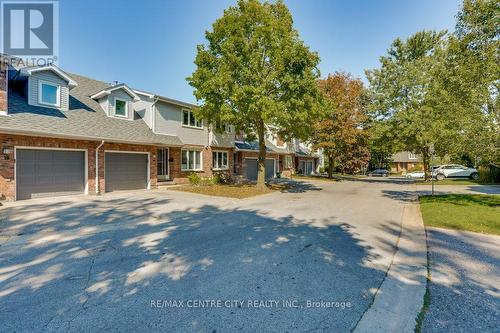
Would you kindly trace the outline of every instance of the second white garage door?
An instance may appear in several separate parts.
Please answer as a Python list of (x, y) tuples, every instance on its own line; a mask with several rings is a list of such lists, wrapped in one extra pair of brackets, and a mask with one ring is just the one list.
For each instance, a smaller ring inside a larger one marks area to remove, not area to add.
[(127, 190), (146, 189), (148, 185), (148, 153), (129, 153), (107, 152), (105, 154), (105, 190), (108, 192), (119, 190)]

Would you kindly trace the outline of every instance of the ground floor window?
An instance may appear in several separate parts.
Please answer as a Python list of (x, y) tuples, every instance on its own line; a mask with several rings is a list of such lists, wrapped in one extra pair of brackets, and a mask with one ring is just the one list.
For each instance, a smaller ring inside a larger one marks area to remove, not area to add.
[(212, 156), (213, 158), (213, 164), (212, 166), (214, 170), (217, 170), (228, 169), (228, 154), (229, 153), (220, 151), (218, 152), (213, 152)]
[(202, 170), (201, 165), (202, 165), (201, 158), (201, 151), (193, 150), (182, 150), (181, 154), (182, 158), (181, 165), (181, 170), (186, 171), (195, 170), (197, 171)]

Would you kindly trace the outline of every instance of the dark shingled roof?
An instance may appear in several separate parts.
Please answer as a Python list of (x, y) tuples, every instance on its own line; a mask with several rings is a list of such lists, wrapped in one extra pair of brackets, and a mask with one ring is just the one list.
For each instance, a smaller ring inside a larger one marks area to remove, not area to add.
[[(235, 144), (237, 150), (255, 151), (259, 151), (259, 146), (258, 141), (244, 142), (240, 142), (236, 141)], [(266, 151), (270, 152), (283, 153), (290, 153), (284, 148), (280, 148), (276, 147), (266, 140)]]
[(154, 134), (142, 119), (127, 120), (108, 117), (97, 102), (90, 98), (90, 96), (110, 86), (110, 84), (73, 74), (67, 74), (79, 84), (70, 90), (69, 105), (69, 111), (28, 105), (27, 98), (15, 91), (9, 90), (8, 103), (8, 116), (0, 116), (0, 131), (16, 134), (16, 133), (85, 139), (102, 140), (114, 142), (121, 142), (156, 145), (182, 145), (181, 140), (176, 136)]
[(410, 152), (408, 151), (403, 151), (393, 154), (392, 159), (393, 162), (411, 162), (415, 163), (418, 162), (422, 162), (422, 159), (420, 155), (416, 155), (416, 159), (410, 159), (409, 156)]

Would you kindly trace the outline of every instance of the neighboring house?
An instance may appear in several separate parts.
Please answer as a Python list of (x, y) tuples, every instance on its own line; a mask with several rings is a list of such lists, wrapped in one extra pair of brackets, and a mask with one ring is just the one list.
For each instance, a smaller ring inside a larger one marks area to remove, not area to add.
[[(293, 173), (298, 173), (308, 175), (319, 172), (319, 168), (323, 166), (322, 151), (317, 151), (313, 152), (310, 145), (305, 144), (295, 139), (290, 142), (286, 142), (277, 135), (273, 126), (267, 126), (266, 141), (266, 179), (274, 177), (278, 171), (283, 177), (290, 177)], [(241, 175), (254, 181), (257, 177), (258, 166), (257, 161), (259, 149), (257, 141), (246, 141), (243, 135), (238, 135), (235, 142), (235, 157), (234, 174)]]
[[(0, 69), (0, 194), (4, 199), (13, 200), (78, 193), (95, 194), (120, 190), (150, 189), (165, 183), (185, 183), (192, 172), (208, 177), (215, 173), (238, 174), (252, 180), (257, 178), (258, 145), (254, 142), (246, 142), (240, 137), (236, 137), (234, 126), (223, 124), (216, 126), (195, 118), (193, 111), (195, 105), (147, 92), (134, 89), (123, 83), (111, 84), (66, 72), (54, 66)], [(266, 143), (268, 154), (266, 161), (266, 178), (273, 178), (279, 172), (286, 177), (299, 170), (305, 173), (313, 173), (320, 163), (320, 156), (311, 152), (309, 148), (295, 140), (291, 143), (283, 142), (270, 127)]]
[(324, 167), (324, 162), (323, 153), (321, 149), (314, 151), (311, 144), (304, 143), (298, 140), (294, 140), (295, 163), (297, 167), (297, 172), (304, 175), (310, 175), (314, 173), (318, 173), (320, 171), (319, 169)]
[(423, 170), (423, 166), (421, 156), (408, 151), (404, 151), (400, 152), (394, 153), (391, 159), (392, 160), (391, 167), (391, 172), (398, 172), (407, 171), (415, 169), (419, 169)]

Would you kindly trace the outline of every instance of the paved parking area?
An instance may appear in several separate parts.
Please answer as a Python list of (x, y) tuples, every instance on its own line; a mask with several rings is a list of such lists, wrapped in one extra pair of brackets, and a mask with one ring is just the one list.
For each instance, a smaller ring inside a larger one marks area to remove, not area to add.
[(257, 331), (346, 331), (352, 329), (372, 301), (372, 296), (382, 282), (396, 248), (403, 207), (413, 189), (408, 183), (348, 181), (334, 183), (315, 181), (303, 183), (286, 193), (277, 193), (241, 200), (214, 197), (164, 190), (109, 194), (99, 197), (78, 196), (7, 203), (0, 211), (0, 321), (5, 331), (185, 331), (202, 332)]

